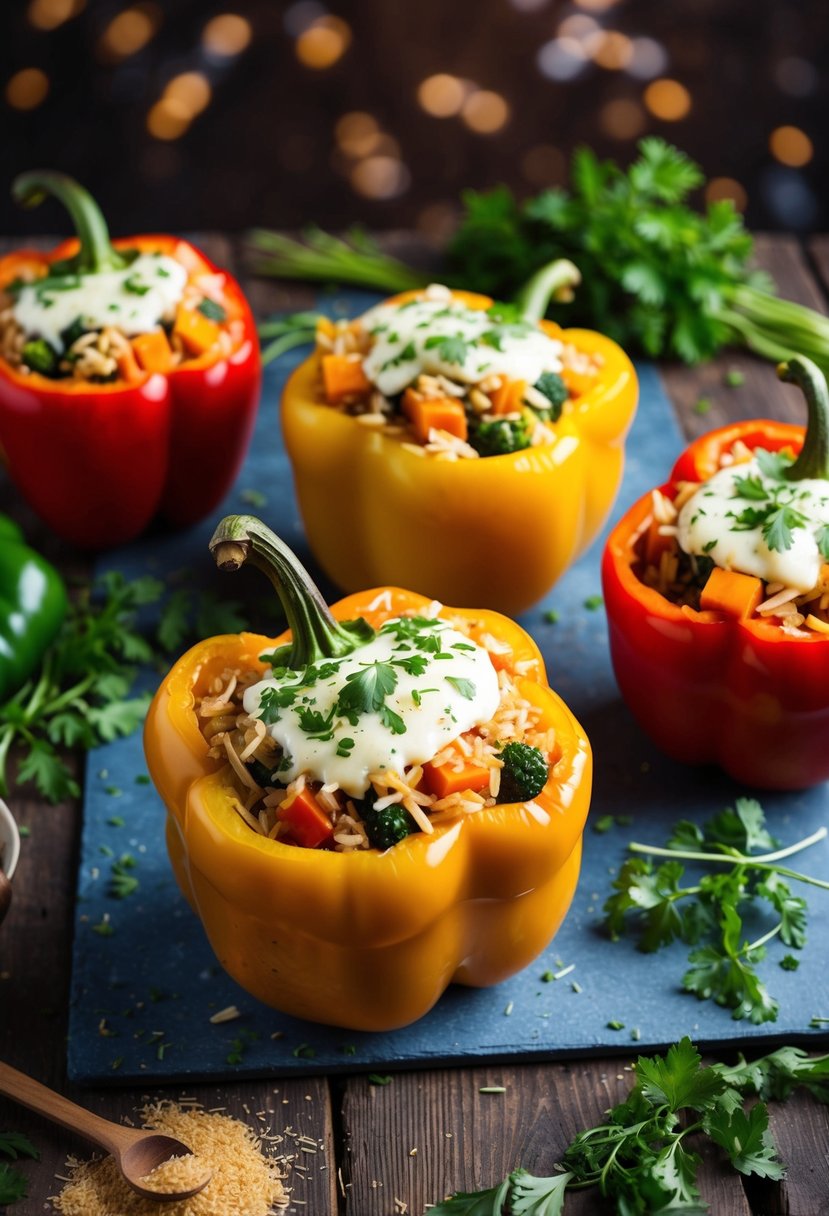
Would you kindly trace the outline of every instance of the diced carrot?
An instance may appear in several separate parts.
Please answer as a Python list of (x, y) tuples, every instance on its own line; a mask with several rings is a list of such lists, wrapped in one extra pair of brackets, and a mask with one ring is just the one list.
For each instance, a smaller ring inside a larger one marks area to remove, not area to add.
[(741, 619), (752, 616), (762, 599), (764, 591), (763, 582), (758, 578), (733, 571), (714, 567), (701, 593), (700, 605), (703, 610), (718, 611)]
[(308, 848), (315, 848), (333, 839), (333, 829), (330, 817), (320, 806), (311, 790), (305, 786), (290, 802), (280, 807), (277, 813), (278, 820), (286, 825), (289, 833), (296, 844)]
[(403, 412), (410, 422), (416, 437), (422, 443), (427, 443), (431, 429), (443, 430), (462, 440), (466, 440), (468, 431), (466, 416), (463, 405), (455, 399), (447, 398), (426, 399), (412, 389), (407, 389), (403, 396), (402, 405)]
[(119, 373), (122, 379), (130, 383), (134, 383), (142, 379), (144, 375), (135, 357), (132, 347), (128, 345), (124, 349), (116, 358)]
[(431, 763), (424, 764), (421, 787), (425, 792), (434, 795), (439, 799), (467, 790), (477, 792), (489, 786), (490, 774), (489, 769), (465, 759), (459, 755), (463, 762), (459, 768), (452, 761), (436, 766)]
[(498, 415), (503, 415), (518, 412), (522, 409), (523, 399), (527, 386), (527, 380), (510, 380), (503, 378), (499, 386), (492, 395), (492, 402), (491, 413)]
[(132, 347), (139, 366), (148, 372), (166, 373), (173, 366), (172, 351), (164, 329), (159, 329), (138, 335), (132, 339)]
[(595, 386), (596, 382), (596, 374), (581, 373), (565, 366), (561, 370), (560, 374), (571, 396), (576, 397), (583, 395)]
[(659, 530), (664, 525), (653, 516), (645, 536), (644, 547), (644, 556), (647, 564), (658, 566), (662, 553), (671, 550), (674, 544), (674, 538), (669, 535), (662, 535)]
[(174, 334), (179, 337), (187, 353), (193, 356), (198, 356), (206, 352), (218, 342), (220, 329), (216, 322), (205, 316), (196, 309), (179, 307), (174, 324)]
[(371, 390), (371, 383), (364, 374), (361, 357), (330, 354), (322, 357), (322, 372), (326, 400), (333, 405), (339, 404), (348, 397), (360, 397), (365, 395)]

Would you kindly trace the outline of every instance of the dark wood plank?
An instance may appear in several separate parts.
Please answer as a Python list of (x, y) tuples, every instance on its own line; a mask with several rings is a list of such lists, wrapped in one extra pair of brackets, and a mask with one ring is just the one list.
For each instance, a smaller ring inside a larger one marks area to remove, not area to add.
[[(538, 1176), (552, 1175), (564, 1149), (579, 1131), (601, 1122), (604, 1112), (627, 1096), (631, 1083), (630, 1064), (623, 1061), (589, 1061), (576, 1063), (501, 1066), (395, 1075), (389, 1085), (380, 1088), (359, 1077), (347, 1082), (343, 1105), (344, 1157), (343, 1175), (348, 1216), (387, 1216), (395, 1211), (395, 1199), (407, 1205), (408, 1213), (422, 1213), (425, 1204), (436, 1203), (455, 1190), (477, 1190), (493, 1186), (519, 1165)], [(750, 1210), (739, 1177), (721, 1166), (717, 1154), (705, 1150), (700, 1182), (705, 1196), (719, 1216), (749, 1216)], [(596, 1192), (573, 1192), (566, 1201), (567, 1216), (590, 1216), (602, 1208)], [(504, 1094), (481, 1094), (482, 1087), (505, 1086)]]
[(808, 243), (807, 247), (811, 263), (815, 271), (825, 295), (829, 298), (829, 235), (823, 235), (812, 238)]
[[(687, 436), (693, 438), (729, 421), (755, 417), (770, 417), (801, 423), (806, 419), (801, 394), (791, 387), (779, 384), (771, 363), (734, 349), (728, 351), (707, 365), (691, 368), (677, 364), (666, 365), (660, 373)], [(825, 312), (827, 297), (814, 277), (803, 249), (795, 238), (759, 236), (756, 242), (757, 264), (773, 276), (781, 296)], [(725, 377), (728, 371), (741, 372), (745, 383), (737, 388), (728, 387)], [(829, 285), (829, 238), (821, 245), (817, 242), (813, 248), (824, 250), (825, 282)]]

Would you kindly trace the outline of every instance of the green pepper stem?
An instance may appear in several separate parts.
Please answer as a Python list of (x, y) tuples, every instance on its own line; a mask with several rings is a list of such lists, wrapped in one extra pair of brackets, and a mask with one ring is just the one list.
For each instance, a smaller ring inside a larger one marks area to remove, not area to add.
[(567, 302), (573, 299), (573, 288), (581, 282), (581, 275), (574, 263), (566, 259), (558, 259), (540, 268), (523, 286), (515, 296), (514, 301), (527, 321), (538, 322), (543, 319), (551, 300)]
[(98, 205), (90, 193), (70, 176), (50, 171), (31, 171), (20, 175), (13, 181), (12, 192), (15, 202), (25, 207), (37, 207), (47, 196), (52, 195), (66, 207), (73, 222), (80, 245), (78, 253), (73, 257), (54, 264), (51, 269), (52, 274), (90, 273), (124, 269), (129, 261), (112, 247), (106, 222)]
[(788, 480), (798, 481), (808, 477), (829, 480), (829, 389), (823, 373), (811, 360), (801, 355), (794, 355), (786, 362), (779, 364), (777, 374), (781, 380), (796, 384), (805, 395), (808, 411), (806, 432), (802, 449), (794, 463), (786, 469), (785, 475)]
[(334, 618), (317, 587), (294, 553), (260, 519), (247, 515), (234, 515), (221, 520), (208, 546), (220, 570), (235, 571), (246, 562), (260, 569), (272, 583), (279, 597), (291, 631), (292, 641), (272, 656), (273, 665), (299, 670), (325, 659), (341, 658), (375, 637), (375, 630), (362, 618), (340, 623)]

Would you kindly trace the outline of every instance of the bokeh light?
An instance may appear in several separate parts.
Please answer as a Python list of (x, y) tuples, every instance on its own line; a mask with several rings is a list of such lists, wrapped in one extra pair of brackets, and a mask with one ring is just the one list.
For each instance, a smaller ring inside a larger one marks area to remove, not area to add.
[(172, 78), (168, 83), (164, 91), (164, 97), (178, 102), (183, 110), (188, 113), (191, 120), (204, 110), (210, 103), (212, 96), (212, 91), (209, 81), (201, 72), (189, 71), (180, 74)]
[(688, 115), (691, 109), (691, 96), (687, 88), (678, 81), (667, 78), (655, 80), (644, 91), (644, 101), (647, 108), (654, 116), (663, 121), (680, 121)]
[(165, 95), (151, 107), (146, 120), (147, 129), (154, 138), (165, 141), (170, 141), (180, 138), (188, 129), (192, 119), (192, 115), (187, 105), (175, 97)]
[(647, 37), (637, 37), (632, 40), (631, 46), (632, 50), (631, 58), (627, 68), (629, 74), (639, 79), (652, 79), (664, 72), (668, 64), (668, 55), (664, 46), (655, 39)]
[(124, 10), (115, 16), (103, 32), (98, 44), (99, 53), (105, 58), (117, 60), (127, 58), (143, 49), (152, 38), (161, 24), (163, 15), (157, 3), (142, 3)]
[(320, 18), (326, 15), (327, 11), (324, 5), (317, 0), (296, 0), (296, 2), (290, 5), (285, 12), (283, 19), (284, 28), (291, 38), (297, 38), (303, 31)]
[(250, 22), (238, 13), (224, 13), (216, 16), (209, 20), (202, 31), (202, 45), (207, 52), (218, 57), (228, 58), (238, 56), (249, 46), (252, 36), (252, 28)]
[(341, 18), (333, 16), (324, 16), (316, 20), (301, 33), (296, 40), (295, 51), (298, 60), (306, 67), (316, 70), (325, 70), (337, 63), (347, 51), (352, 39), (350, 26)]
[(582, 40), (599, 31), (600, 27), (595, 18), (583, 13), (575, 13), (563, 19), (557, 28), (557, 36), (561, 38), (571, 38)]
[(599, 112), (599, 124), (603, 133), (614, 139), (629, 140), (638, 137), (646, 127), (646, 115), (641, 105), (633, 98), (618, 98), (609, 101), (602, 106)]
[(586, 51), (578, 39), (570, 37), (560, 37), (543, 44), (537, 52), (537, 65), (543, 75), (554, 81), (568, 81), (579, 75), (584, 69), (588, 61)]
[(607, 70), (622, 70), (631, 62), (633, 51), (631, 40), (625, 35), (618, 31), (598, 31), (586, 39), (585, 46), (588, 52), (596, 63)]
[(461, 113), (463, 120), (470, 129), (476, 133), (485, 135), (494, 134), (505, 126), (510, 116), (510, 108), (505, 98), (496, 92), (488, 90), (476, 90), (470, 94), (464, 103)]
[(350, 182), (356, 192), (366, 198), (380, 200), (394, 198), (405, 192), (411, 181), (409, 170), (402, 162), (391, 156), (378, 155), (366, 158), (354, 166), (350, 175)]
[(726, 200), (731, 200), (736, 210), (744, 212), (748, 201), (747, 192), (740, 182), (732, 178), (726, 177), (716, 177), (709, 181), (705, 190), (705, 198), (708, 203)]
[(577, 7), (593, 12), (606, 12), (615, 6), (620, 0), (576, 0)]
[(417, 94), (420, 106), (433, 117), (444, 118), (452, 117), (460, 113), (468, 92), (468, 88), (464, 81), (454, 76), (443, 73), (438, 73), (423, 80), (419, 86)]
[(567, 170), (567, 161), (563, 152), (553, 145), (541, 144), (527, 149), (523, 154), (520, 161), (521, 171), (525, 179), (535, 187), (546, 187), (562, 183), (565, 179)]
[(34, 28), (45, 31), (52, 31), (82, 11), (86, 4), (86, 0), (31, 0), (27, 13), (28, 21)]
[(773, 67), (773, 78), (780, 91), (790, 96), (802, 98), (810, 96), (817, 90), (820, 78), (818, 71), (814, 64), (802, 58), (790, 55), (779, 60)]
[(9, 105), (15, 109), (22, 110), (32, 110), (38, 107), (47, 97), (49, 90), (49, 80), (45, 72), (35, 66), (19, 70), (8, 81), (5, 88), (5, 96)]
[(335, 136), (341, 150), (348, 156), (356, 158), (364, 157), (375, 151), (382, 136), (378, 123), (372, 115), (366, 112), (356, 111), (341, 115), (335, 126)]
[(418, 212), (416, 219), (416, 226), (419, 233), (438, 247), (442, 247), (449, 239), (457, 227), (458, 219), (458, 204), (447, 201), (439, 201), (427, 205)]
[(769, 138), (769, 146), (772, 154), (777, 161), (789, 167), (798, 168), (802, 167), (810, 162), (814, 153), (813, 143), (809, 136), (796, 126), (785, 125), (777, 128), (772, 132)]

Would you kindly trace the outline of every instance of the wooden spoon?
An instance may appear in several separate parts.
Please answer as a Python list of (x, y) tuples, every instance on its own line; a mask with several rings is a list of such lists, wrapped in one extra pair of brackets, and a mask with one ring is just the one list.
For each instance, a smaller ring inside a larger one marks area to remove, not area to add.
[(172, 1158), (192, 1155), (191, 1150), (180, 1141), (156, 1132), (131, 1128), (111, 1122), (79, 1106), (0, 1061), (0, 1093), (87, 1139), (113, 1156), (126, 1182), (137, 1192), (146, 1198), (160, 1202), (179, 1201), (189, 1198), (201, 1191), (211, 1179), (212, 1173), (208, 1170), (196, 1186), (175, 1192), (150, 1189), (142, 1180), (158, 1166)]

